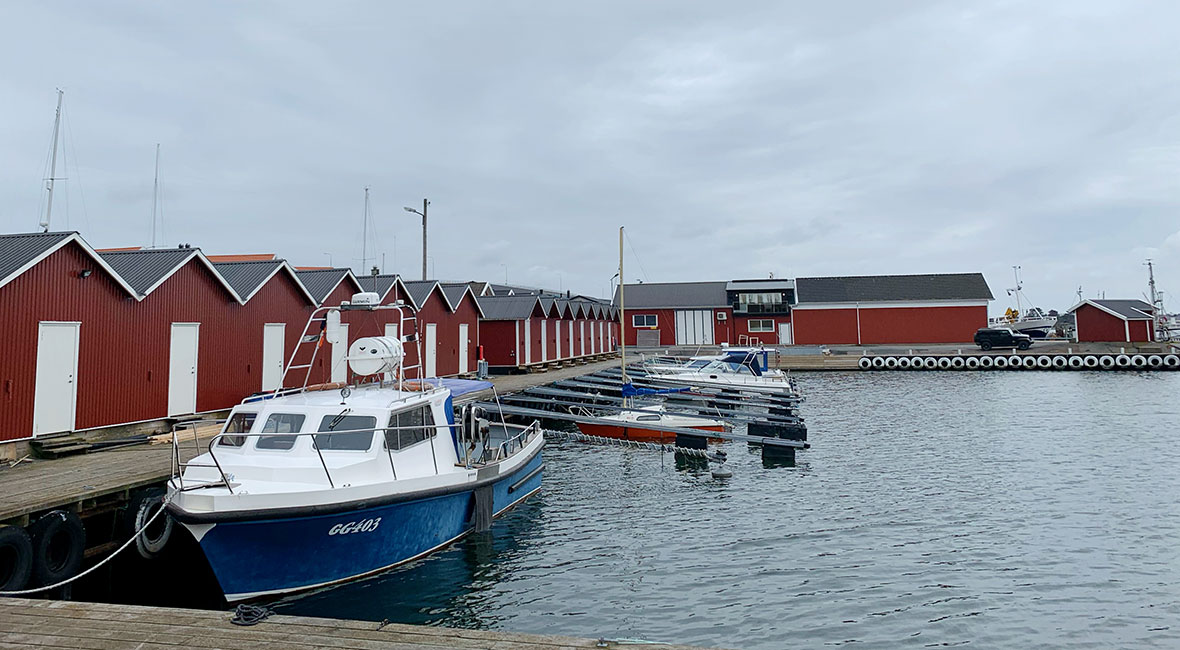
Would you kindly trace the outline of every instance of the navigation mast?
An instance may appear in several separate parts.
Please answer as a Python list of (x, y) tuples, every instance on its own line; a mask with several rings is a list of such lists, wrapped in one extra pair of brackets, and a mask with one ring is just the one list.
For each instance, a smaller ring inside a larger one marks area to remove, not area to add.
[(58, 97), (53, 131), (51, 161), (51, 167), (49, 176), (46, 180), (47, 198), (46, 212), (40, 223), (43, 232), (49, 231), (53, 200), (54, 184), (56, 177), (56, 163), (61, 115), (62, 103), (64, 91), (59, 88), (57, 91)]

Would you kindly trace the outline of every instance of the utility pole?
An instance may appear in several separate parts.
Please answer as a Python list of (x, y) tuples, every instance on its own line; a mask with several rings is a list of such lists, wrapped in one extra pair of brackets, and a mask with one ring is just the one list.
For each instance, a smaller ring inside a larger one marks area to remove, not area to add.
[(46, 213), (40, 224), (44, 232), (48, 232), (49, 230), (53, 199), (54, 183), (56, 179), (56, 163), (61, 115), (62, 100), (64, 93), (61, 89), (57, 89), (58, 96), (52, 141), (51, 168), (49, 177), (46, 179), (48, 192)]
[(367, 267), (367, 235), (369, 216), (369, 186), (365, 186), (364, 191), (363, 231), (362, 236), (362, 249), (361, 268)]
[(424, 198), (421, 212), (414, 208), (408, 207), (404, 207), (405, 211), (417, 214), (422, 217), (422, 280), (427, 280), (427, 210), (430, 203), (428, 199)]

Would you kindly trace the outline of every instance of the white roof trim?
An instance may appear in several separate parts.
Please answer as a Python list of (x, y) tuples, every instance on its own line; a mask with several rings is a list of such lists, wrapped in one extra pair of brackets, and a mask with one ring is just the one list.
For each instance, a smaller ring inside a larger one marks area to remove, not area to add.
[(71, 242), (77, 242), (94, 262), (116, 281), (115, 282), (137, 301), (143, 300), (141, 296), (106, 262), (101, 257), (78, 233), (74, 232), (69, 235), (4, 278), (0, 280), (0, 287), (4, 286)]
[(299, 290), (307, 299), (310, 304), (318, 306), (316, 301), (299, 279), (293, 267), (286, 260), (280, 260), (280, 264), (261, 282), (253, 289), (249, 295), (243, 297), (243, 304), (245, 304), (273, 279), (273, 277), (281, 271), (285, 270), (290, 278), (294, 281)]
[(143, 297), (144, 299), (153, 292), (182, 268), (192, 260), (194, 256), (198, 258), (238, 303), (244, 305), (245, 301), (232, 287), (216, 269), (212, 263), (203, 253), (199, 248), (193, 248), (191, 254), (182, 261), (174, 266), (168, 273), (163, 276), (155, 283), (145, 290)]

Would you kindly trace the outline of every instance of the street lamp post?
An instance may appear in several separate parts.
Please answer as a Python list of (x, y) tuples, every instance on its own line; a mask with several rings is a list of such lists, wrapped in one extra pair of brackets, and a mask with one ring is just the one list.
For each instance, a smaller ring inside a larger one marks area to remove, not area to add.
[(430, 202), (424, 198), (423, 201), (423, 207), (421, 211), (410, 207), (404, 207), (405, 211), (417, 214), (422, 217), (422, 227), (423, 231), (422, 242), (422, 280), (427, 280), (427, 210)]

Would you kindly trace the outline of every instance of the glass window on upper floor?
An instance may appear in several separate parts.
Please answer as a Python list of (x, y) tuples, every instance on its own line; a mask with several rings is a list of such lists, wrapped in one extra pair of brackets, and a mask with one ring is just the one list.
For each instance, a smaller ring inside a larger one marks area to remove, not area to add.
[(376, 418), (372, 416), (346, 415), (341, 414), (324, 416), (318, 429), (319, 433), (315, 437), (315, 444), (322, 450), (341, 450), (366, 451), (371, 448), (376, 426)]
[[(257, 418), (258, 413), (248, 412), (237, 412), (232, 415), (226, 423), (222, 434), (248, 433), (253, 426)], [(246, 436), (240, 436), (224, 435), (220, 438), (219, 445), (225, 446), (241, 447), (246, 440)]]
[(431, 438), (435, 435), (436, 430), (430, 405), (423, 405), (392, 414), (385, 435), (387, 449), (397, 450), (405, 448)]
[[(260, 433), (274, 433), (278, 434), (291, 433), (297, 433), (301, 431), (305, 418), (304, 414), (271, 413), (268, 417)], [(279, 450), (289, 450), (293, 448), (297, 436), (291, 435), (274, 435), (272, 436), (260, 436), (256, 445), (256, 449)]]

